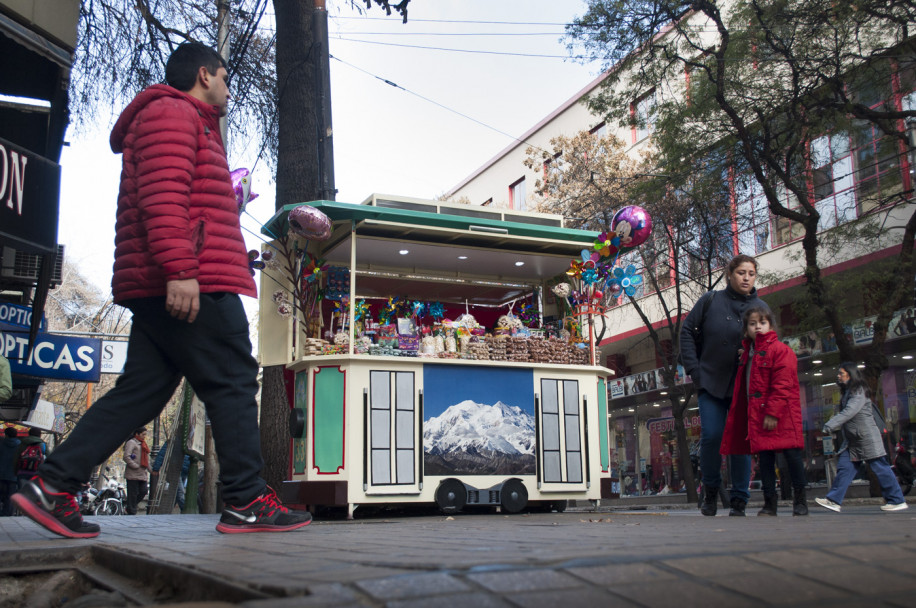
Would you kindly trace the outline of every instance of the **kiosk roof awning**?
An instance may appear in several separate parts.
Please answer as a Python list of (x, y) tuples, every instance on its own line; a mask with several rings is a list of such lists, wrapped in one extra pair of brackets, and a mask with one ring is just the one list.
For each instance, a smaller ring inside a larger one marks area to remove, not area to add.
[(357, 233), (362, 236), (388, 237), (472, 247), (500, 248), (553, 255), (578, 255), (582, 247), (591, 247), (598, 233), (582, 230), (448, 214), (416, 211), (330, 201), (314, 201), (283, 206), (262, 228), (262, 233), (272, 238), (285, 235), (288, 229), (287, 218), (293, 208), (305, 204), (315, 207), (330, 217), (333, 222), (349, 221), (355, 223)]

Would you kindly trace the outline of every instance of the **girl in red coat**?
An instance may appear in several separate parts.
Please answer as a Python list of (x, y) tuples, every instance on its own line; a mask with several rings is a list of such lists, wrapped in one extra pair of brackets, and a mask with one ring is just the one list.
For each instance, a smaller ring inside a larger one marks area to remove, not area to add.
[(751, 307), (746, 312), (743, 319), (745, 337), (736, 379), (732, 405), (729, 411), (723, 435), (721, 453), (726, 455), (758, 453), (765, 505), (758, 513), (759, 517), (777, 515), (776, 472), (776, 451), (782, 451), (788, 463), (794, 494), (793, 515), (808, 515), (805, 493), (806, 482), (802, 450), (804, 446), (801, 408), (796, 356), (791, 348), (779, 341), (772, 314), (767, 308)]

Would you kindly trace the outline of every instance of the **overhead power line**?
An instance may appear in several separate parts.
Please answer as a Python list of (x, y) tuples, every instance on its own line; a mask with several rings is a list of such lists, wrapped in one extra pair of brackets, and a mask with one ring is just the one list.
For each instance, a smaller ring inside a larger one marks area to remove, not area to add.
[(543, 152), (547, 153), (547, 151), (536, 145), (521, 139), (445, 105), (403, 87), (392, 81), (379, 76), (339, 58), (333, 55), (329, 55), (329, 57), (349, 67), (365, 74), (395, 88), (414, 96), (473, 122), (506, 137), (516, 142), (526, 144)]
[(476, 54), (498, 55), (509, 56), (539, 58), (572, 59), (576, 59), (591, 60), (591, 57), (580, 55), (560, 55), (544, 54), (522, 53), (478, 50), (449, 48), (415, 45), (409, 45), (376, 41), (360, 40), (348, 38), (336, 37), (335, 40), (367, 44), (417, 49)]

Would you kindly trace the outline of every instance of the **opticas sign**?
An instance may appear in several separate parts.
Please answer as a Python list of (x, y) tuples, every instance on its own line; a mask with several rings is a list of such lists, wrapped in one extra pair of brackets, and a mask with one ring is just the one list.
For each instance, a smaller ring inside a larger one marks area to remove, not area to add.
[(28, 330), (5, 323), (0, 323), (0, 354), (8, 359), (13, 373), (39, 377), (66, 380), (79, 380), (87, 382), (98, 382), (100, 378), (101, 339), (63, 336), (39, 332), (32, 352), (28, 354)]

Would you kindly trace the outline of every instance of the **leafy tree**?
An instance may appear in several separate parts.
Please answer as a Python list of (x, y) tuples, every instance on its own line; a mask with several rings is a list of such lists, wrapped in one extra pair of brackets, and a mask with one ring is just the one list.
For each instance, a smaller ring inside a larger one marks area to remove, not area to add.
[[(899, 171), (908, 151), (904, 121), (916, 118), (916, 108), (897, 105), (891, 86), (914, 88), (914, 50), (911, 32), (916, 6), (912, 0), (734, 0), (729, 2), (674, 0), (589, 0), (587, 12), (568, 28), (569, 44), (613, 67), (600, 92), (588, 100), (591, 109), (621, 124), (653, 129), (660, 173), (666, 174), (664, 188), (677, 188), (698, 178), (696, 166), (704, 166), (706, 177), (731, 179), (736, 194), (753, 194), (756, 189), (772, 214), (781, 243), (800, 239), (808, 309), (816, 309), (835, 335), (842, 359), (864, 360), (873, 389), (888, 363), (882, 351), (892, 314), (912, 297), (914, 269), (913, 244), (916, 233), (916, 210), (912, 205), (913, 183)], [(884, 226), (899, 217), (894, 228), (881, 230), (882, 239), (893, 238), (901, 247), (869, 285), (872, 300), (863, 303), (859, 290), (843, 292), (822, 275), (822, 267), (838, 251), (830, 248), (830, 231), (837, 224), (852, 219), (847, 231), (867, 230), (862, 224)], [(839, 143), (858, 149), (856, 170), (859, 219), (834, 213), (832, 199), (823, 195), (840, 176), (829, 173)], [(843, 332), (844, 321), (864, 304), (877, 318), (872, 344), (858, 347)], [(750, 204), (739, 215), (754, 214)]]
[[(664, 188), (660, 192), (645, 171), (657, 161), (650, 152), (640, 162), (630, 156), (624, 143), (614, 136), (598, 137), (586, 130), (573, 136), (561, 136), (551, 139), (549, 151), (528, 147), (525, 165), (535, 170), (546, 164), (544, 178), (535, 182), (535, 204), (540, 211), (561, 213), (579, 228), (601, 231), (613, 231), (612, 219), (617, 210), (638, 200), (653, 219), (653, 233), (648, 241), (617, 260), (618, 266), (634, 265), (642, 275), (645, 287), (631, 294), (619, 294), (620, 303), (628, 303), (644, 323), (661, 367), (662, 382), (675, 420), (679, 469), (686, 484), (689, 500), (696, 501), (696, 485), (690, 460), (684, 417), (693, 395), (693, 385), (677, 383), (681, 324), (691, 305), (701, 293), (714, 287), (718, 280), (712, 271), (723, 266), (731, 256), (731, 243), (734, 236), (732, 216), (721, 212), (728, 194), (720, 180), (698, 180), (679, 190)], [(606, 290), (605, 306), (617, 304), (618, 296)]]

